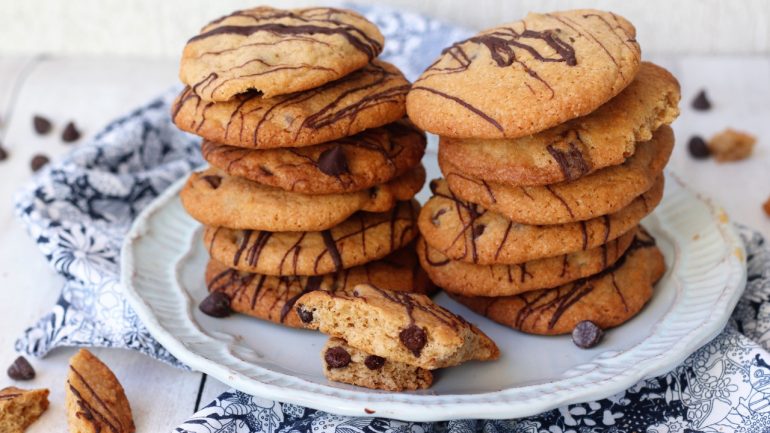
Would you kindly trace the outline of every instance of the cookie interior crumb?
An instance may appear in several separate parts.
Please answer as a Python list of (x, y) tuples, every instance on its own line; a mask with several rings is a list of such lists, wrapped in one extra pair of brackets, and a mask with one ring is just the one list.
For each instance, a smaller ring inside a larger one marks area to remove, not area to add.
[(712, 137), (708, 143), (708, 147), (716, 161), (721, 162), (736, 161), (748, 158), (751, 155), (756, 139), (753, 135), (743, 132), (728, 128)]

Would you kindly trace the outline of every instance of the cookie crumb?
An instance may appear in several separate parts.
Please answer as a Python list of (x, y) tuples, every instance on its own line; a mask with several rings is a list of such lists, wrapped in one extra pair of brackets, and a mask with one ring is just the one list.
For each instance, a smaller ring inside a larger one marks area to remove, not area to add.
[(21, 433), (34, 422), (47, 410), (49, 403), (48, 398), (49, 390), (45, 389), (27, 390), (14, 387), (8, 387), (0, 390), (0, 432), (7, 433)]
[(708, 148), (715, 159), (719, 162), (725, 162), (742, 160), (748, 158), (751, 154), (757, 139), (753, 135), (743, 132), (728, 128), (712, 137), (708, 143)]

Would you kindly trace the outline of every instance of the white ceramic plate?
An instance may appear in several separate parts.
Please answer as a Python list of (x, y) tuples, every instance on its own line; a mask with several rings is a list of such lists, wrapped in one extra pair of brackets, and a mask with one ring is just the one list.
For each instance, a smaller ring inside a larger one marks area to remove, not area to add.
[[(154, 337), (183, 362), (235, 388), (260, 397), (307, 406), (337, 414), (358, 416), (373, 415), (413, 421), (432, 421), (468, 418), (514, 418), (536, 414), (562, 405), (600, 399), (626, 389), (638, 381), (667, 372), (722, 330), (745, 285), (746, 270), (743, 246), (724, 212), (687, 189), (669, 174), (663, 203), (642, 223), (655, 236), (666, 257), (668, 270), (657, 286), (654, 298), (636, 318), (616, 329), (610, 330), (599, 347), (585, 351), (575, 347), (568, 336), (540, 337), (519, 333), (494, 323), (458, 305), (441, 293), (435, 301), (478, 324), (499, 345), (503, 355), (497, 362), (473, 362), (438, 372), (434, 386), (425, 392), (387, 393), (328, 382), (321, 372), (320, 351), (326, 337), (310, 331), (290, 329), (243, 316), (215, 319), (201, 314), (196, 307), (206, 295), (203, 274), (207, 256), (200, 240), (200, 226), (184, 212), (177, 195), (183, 181), (170, 188), (140, 215), (126, 239), (122, 255), (122, 279), (129, 301)], [(430, 179), (438, 174), (434, 153), (425, 157)], [(429, 193), (422, 191), (422, 201)]]

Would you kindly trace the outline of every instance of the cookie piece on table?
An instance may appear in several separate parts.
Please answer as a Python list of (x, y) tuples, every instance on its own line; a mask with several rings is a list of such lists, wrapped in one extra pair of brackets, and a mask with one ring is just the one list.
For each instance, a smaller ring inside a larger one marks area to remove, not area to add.
[(231, 175), (249, 179), (260, 183), (289, 191), (310, 194), (327, 194), (360, 191), (388, 181), (402, 174), (419, 163), (425, 152), (426, 142), (425, 134), (412, 125), (408, 120), (404, 119), (381, 127), (366, 130), (356, 135), (312, 146), (296, 148), (256, 150), (225, 145), (205, 140), (201, 143), (203, 156), (209, 163)]
[(654, 131), (662, 125), (670, 124), (679, 114), (680, 91), (678, 82), (667, 70), (645, 61), (634, 80), (625, 90), (592, 113), (534, 135), (510, 140), (460, 139), (440, 137), (439, 161), (462, 168), (463, 173), (478, 179), (520, 186), (544, 185), (574, 180), (605, 167), (622, 164), (635, 150), (636, 143), (651, 140)]
[(655, 284), (665, 271), (665, 261), (653, 238), (641, 230), (624, 256), (611, 267), (594, 276), (576, 281), (556, 288), (529, 292), (507, 297), (471, 297), (449, 294), (456, 300), (476, 312), (504, 325), (529, 333), (547, 335), (568, 334), (580, 322), (589, 320), (604, 330), (619, 325), (635, 316), (652, 296)]
[(212, 168), (199, 172), (192, 173), (180, 193), (182, 204), (193, 218), (206, 225), (248, 230), (264, 230), (277, 232), (292, 231), (319, 231), (329, 229), (341, 223), (358, 211), (373, 212), (385, 212), (393, 208), (398, 201), (410, 200), (422, 189), (426, 174), (422, 165), (417, 165), (400, 176), (384, 184), (374, 186), (366, 190), (343, 193), (316, 195), (292, 192), (260, 184), (246, 179), (227, 175), (219, 169)]
[(112, 433), (134, 433), (135, 429), (131, 409), (123, 388), (111, 370), (88, 350), (82, 349), (70, 359), (69, 370), (66, 387), (66, 405), (68, 416), (69, 432), (93, 432), (108, 431)]
[(408, 116), (422, 129), (446, 137), (512, 138), (530, 135), (591, 112), (624, 89), (634, 78), (639, 67), (641, 52), (635, 38), (635, 28), (625, 19), (612, 13), (594, 10), (572, 10), (545, 14), (530, 13), (525, 19), (486, 30), (466, 40), (458, 42), (443, 50), (441, 55), (416, 81), (407, 99)]
[(185, 88), (172, 105), (172, 120), (181, 129), (218, 143), (241, 147), (260, 149), (309, 146), (353, 135), (367, 129), (381, 126), (401, 119), (405, 114), (405, 98), (410, 86), (403, 74), (392, 64), (375, 60), (363, 68), (338, 80), (310, 90), (267, 98), (253, 92), (239, 95), (227, 102), (205, 102), (189, 87)]
[(324, 375), (330, 380), (373, 389), (393, 391), (400, 391), (426, 389), (432, 385), (433, 376), (430, 370), (372, 355), (348, 345), (345, 340), (332, 337), (326, 343), (321, 354)]
[(48, 398), (49, 390), (45, 389), (26, 390), (15, 387), (7, 387), (0, 390), (0, 432), (7, 433), (22, 433), (44, 413), (48, 407), (49, 403)]
[(328, 274), (379, 259), (409, 244), (417, 235), (416, 221), (420, 206), (415, 200), (398, 202), (391, 211), (380, 213), (358, 212), (340, 224), (324, 231), (302, 232), (284, 232), (237, 230), (221, 227), (206, 226), (203, 237), (204, 242), (212, 258), (228, 266), (243, 271), (271, 275), (304, 275), (308, 276)]
[(316, 291), (303, 295), (296, 303), (297, 313), (307, 328), (319, 330), (328, 335), (346, 340), (349, 345), (370, 354), (430, 370), (455, 365), (471, 360), (491, 360), (499, 358), (499, 350), (493, 341), (474, 325), (431, 301), (427, 296), (393, 291), (363, 284), (355, 287), (350, 294)]
[(623, 254), (630, 245), (636, 233), (636, 228), (605, 244), (587, 250), (515, 264), (493, 265), (483, 265), (451, 260), (428, 245), (422, 237), (417, 240), (417, 250), (422, 267), (434, 283), (446, 291), (468, 296), (509, 296), (529, 291), (556, 287), (578, 279), (591, 276), (613, 265)]
[(717, 162), (726, 162), (743, 160), (751, 156), (756, 141), (756, 137), (750, 134), (729, 128), (711, 137), (707, 144), (709, 152)]
[(183, 51), (179, 75), (182, 82), (188, 85), (205, 101), (227, 101), (237, 94), (255, 90), (265, 98), (310, 89), (338, 79), (364, 66), (380, 54), (385, 40), (377, 27), (362, 16), (350, 10), (327, 8), (312, 8), (284, 10), (263, 6), (238, 11), (209, 23), (195, 36), (188, 41)]
[(620, 165), (607, 167), (573, 181), (541, 186), (513, 186), (501, 183), (476, 179), (463, 173), (461, 168), (445, 162), (441, 166), (450, 189), (459, 199), (480, 205), (488, 210), (496, 212), (516, 222), (524, 224), (556, 224), (586, 220), (619, 211), (628, 205), (636, 198), (653, 187), (670, 157), (674, 144), (673, 129), (664, 125), (656, 132), (650, 141), (637, 144), (636, 153)]
[(240, 313), (292, 327), (303, 327), (294, 307), (296, 300), (307, 292), (318, 290), (345, 293), (350, 293), (357, 284), (369, 284), (381, 287), (388, 287), (392, 290), (431, 295), (437, 290), (419, 265), (413, 246), (409, 245), (384, 258), (327, 275), (311, 276), (270, 276), (243, 272), (232, 269), (214, 260), (209, 260), (205, 278), (208, 290), (212, 293), (219, 292), (228, 296), (230, 309)]
[(444, 179), (431, 181), (431, 186), (434, 196), (425, 204), (418, 218), (420, 232), (430, 246), (451, 259), (480, 265), (513, 264), (590, 249), (607, 243), (632, 229), (658, 205), (663, 195), (664, 177), (660, 176), (653, 187), (617, 212), (588, 220), (554, 225), (525, 225), (516, 223), (497, 213), (486, 210), (481, 206), (460, 200), (449, 189)]

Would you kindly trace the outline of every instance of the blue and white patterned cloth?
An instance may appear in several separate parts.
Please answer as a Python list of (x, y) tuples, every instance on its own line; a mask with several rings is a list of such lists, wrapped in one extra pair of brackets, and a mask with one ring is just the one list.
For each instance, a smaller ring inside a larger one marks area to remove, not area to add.
[[(196, 138), (178, 131), (169, 121), (169, 105), (178, 88), (106, 127), (93, 141), (80, 147), (62, 161), (43, 170), (29, 187), (19, 193), (16, 202), (18, 215), (55, 269), (68, 279), (52, 312), (27, 330), (17, 341), (17, 350), (40, 357), (59, 346), (100, 346), (130, 348), (179, 367), (185, 368), (151, 337), (124, 299), (119, 281), (119, 252), (122, 239), (135, 216), (163, 190), (202, 162)], [(328, 433), (433, 432), (544, 433), (699, 432), (770, 432), (770, 253), (761, 236), (750, 229), (739, 228), (748, 252), (748, 287), (724, 332), (668, 374), (640, 382), (626, 391), (601, 401), (566, 406), (530, 418), (499, 421), (461, 420), (442, 423), (411, 423), (375, 418), (347, 418), (292, 405), (258, 399), (234, 390), (224, 393), (177, 428), (176, 432), (213, 433), (300, 432)], [(442, 48), (470, 33), (421, 16), (387, 10), (367, 8), (362, 10), (381, 27), (388, 42), (383, 56), (400, 67), (413, 80)]]

